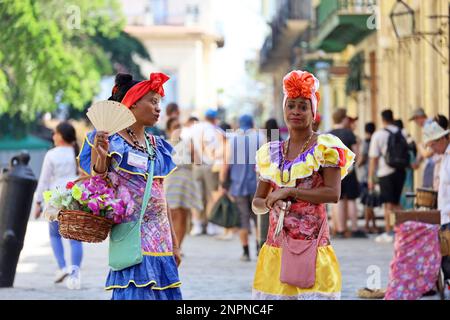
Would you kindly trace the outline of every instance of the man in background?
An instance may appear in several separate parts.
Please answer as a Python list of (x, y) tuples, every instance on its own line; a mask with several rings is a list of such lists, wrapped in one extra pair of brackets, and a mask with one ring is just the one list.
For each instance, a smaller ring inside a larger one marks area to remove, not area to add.
[[(345, 238), (345, 235), (347, 227), (347, 219), (349, 218), (351, 222), (351, 236), (354, 237), (362, 238), (366, 237), (365, 233), (358, 229), (358, 218), (356, 200), (359, 196), (360, 190), (355, 168), (351, 168), (349, 174), (341, 181), (341, 197), (335, 209), (335, 217), (333, 224), (335, 227), (336, 237)], [(350, 149), (356, 154), (357, 160), (359, 153), (357, 139), (351, 128), (352, 118), (348, 117), (346, 109), (338, 108), (333, 114), (334, 129), (330, 133), (336, 136)]]
[[(388, 151), (388, 143), (391, 134), (401, 133), (399, 128), (394, 123), (394, 116), (392, 110), (385, 110), (381, 113), (383, 128), (376, 131), (372, 137), (369, 150), (369, 154), (370, 160), (369, 164), (368, 185), (369, 191), (374, 191), (374, 181), (373, 177), (375, 173), (379, 181), (381, 198), (384, 204), (385, 232), (375, 239), (376, 242), (385, 243), (389, 243), (393, 242), (393, 234), (392, 227), (390, 223), (390, 214), (396, 209), (400, 209), (400, 200), (406, 176), (405, 168), (394, 168), (388, 165), (386, 159), (386, 155)], [(409, 157), (407, 148), (405, 157)], [(407, 144), (406, 139), (403, 143)]]
[(218, 191), (219, 183), (219, 171), (214, 169), (220, 161), (220, 156), (224, 154), (223, 150), (224, 146), (224, 132), (217, 126), (218, 118), (218, 111), (210, 109), (205, 112), (205, 120), (194, 123), (182, 137), (184, 139), (190, 139), (192, 142), (192, 151), (194, 163), (193, 168), (193, 176), (197, 183), (202, 200), (204, 209), (201, 211), (193, 210), (191, 235), (197, 236), (203, 234), (214, 235), (218, 232), (217, 228), (207, 221), (214, 201), (214, 193)]
[[(438, 209), (440, 210), (441, 218), (441, 230), (444, 232), (450, 232), (450, 138), (449, 136), (450, 130), (442, 128), (437, 122), (432, 122), (425, 125), (423, 134), (424, 140), (424, 144), (432, 149), (435, 154), (442, 155), (439, 174), (440, 178), (438, 193)], [(445, 279), (450, 279), (450, 256), (444, 256), (442, 259), (442, 267)]]
[[(423, 143), (416, 143), (418, 151), (418, 155), (415, 162), (412, 166), (413, 169), (418, 169), (425, 160), (425, 165), (423, 175), (422, 188), (433, 188), (433, 182), (434, 170), (435, 164), (438, 159), (434, 156), (434, 152), (426, 147)], [(431, 123), (433, 120), (428, 118), (423, 108), (416, 108), (410, 117), (409, 121), (413, 121), (422, 131), (426, 123), (427, 124)]]

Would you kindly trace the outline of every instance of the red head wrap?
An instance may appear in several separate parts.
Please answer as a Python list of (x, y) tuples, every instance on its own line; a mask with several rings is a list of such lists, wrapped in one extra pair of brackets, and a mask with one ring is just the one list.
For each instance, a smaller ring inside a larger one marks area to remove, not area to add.
[(149, 92), (152, 91), (157, 93), (164, 97), (164, 91), (163, 84), (170, 79), (168, 76), (162, 73), (151, 73), (149, 80), (142, 81), (131, 87), (124, 97), (121, 103), (129, 108)]

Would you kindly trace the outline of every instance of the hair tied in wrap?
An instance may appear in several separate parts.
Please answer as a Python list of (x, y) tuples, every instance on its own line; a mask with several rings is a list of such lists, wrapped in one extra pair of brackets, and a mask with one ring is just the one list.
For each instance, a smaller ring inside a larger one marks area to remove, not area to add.
[(129, 108), (145, 95), (151, 91), (152, 91), (158, 94), (162, 97), (165, 95), (163, 85), (166, 82), (170, 79), (168, 76), (162, 73), (150, 73), (150, 79), (142, 81), (134, 85), (126, 94), (121, 103)]
[(315, 79), (313, 75), (307, 72), (292, 71), (292, 72), (285, 76), (284, 81), (283, 79), (284, 84), (283, 88), (284, 90), (284, 94), (289, 98), (294, 99), (299, 97), (308, 98), (312, 96), (315, 85)]
[(306, 71), (294, 70), (289, 73), (284, 77), (283, 82), (284, 101), (283, 106), (287, 99), (295, 99), (301, 97), (301, 98), (310, 99), (312, 106), (313, 115), (313, 119), (315, 119), (317, 112), (318, 105), (320, 101), (319, 86), (319, 80), (312, 74)]

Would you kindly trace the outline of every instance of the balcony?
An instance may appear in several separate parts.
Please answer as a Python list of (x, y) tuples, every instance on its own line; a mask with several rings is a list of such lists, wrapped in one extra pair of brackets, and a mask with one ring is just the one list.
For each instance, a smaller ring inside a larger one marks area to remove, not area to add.
[[(133, 0), (134, 6), (125, 6), (125, 0), (123, 0), (125, 15), (127, 19), (127, 23), (125, 31), (141, 40), (151, 40), (158, 39), (171, 40), (175, 41), (180, 40), (200, 40), (204, 41), (215, 42), (218, 48), (223, 48), (225, 40), (223, 34), (216, 24), (214, 27), (206, 23), (202, 17), (200, 9), (198, 5), (192, 5), (168, 7), (166, 0), (155, 0), (151, 1), (145, 0)], [(170, 3), (176, 4), (174, 1)]]
[(356, 44), (372, 33), (376, 29), (374, 25), (374, 17), (376, 10), (377, 0), (322, 0), (317, 8), (316, 16), (317, 18), (317, 33), (312, 45), (316, 49), (324, 50), (326, 52), (340, 52), (344, 50), (348, 44)]
[(271, 72), (277, 68), (283, 62), (289, 61), (291, 54), (291, 50), (296, 41), (303, 32), (308, 28), (312, 15), (312, 0), (281, 0), (279, 3), (278, 11), (274, 18), (270, 23), (271, 31), (264, 43), (260, 51), (260, 70), (263, 72)]

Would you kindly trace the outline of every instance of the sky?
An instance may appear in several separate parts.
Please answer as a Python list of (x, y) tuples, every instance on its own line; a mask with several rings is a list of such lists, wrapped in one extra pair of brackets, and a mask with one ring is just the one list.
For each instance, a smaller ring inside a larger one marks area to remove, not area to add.
[[(239, 108), (240, 113), (252, 111), (252, 106), (242, 106), (235, 102), (252, 93), (252, 89), (258, 87), (247, 74), (245, 64), (247, 60), (254, 60), (258, 55), (268, 31), (268, 26), (261, 13), (262, 0), (206, 0), (211, 2), (209, 7), (211, 11), (207, 13), (212, 15), (215, 22), (219, 27), (225, 39), (225, 46), (216, 50), (216, 72), (220, 75), (217, 79), (217, 86), (225, 92), (220, 99), (227, 108)], [(102, 99), (108, 96), (113, 83), (113, 78), (107, 78), (102, 83), (101, 94), (97, 98)], [(132, 0), (137, 2), (142, 4), (142, 0)]]
[(225, 37), (225, 46), (217, 51), (216, 59), (221, 62), (217, 64), (217, 70), (220, 74), (218, 86), (224, 89), (226, 93), (223, 100), (226, 105), (229, 102), (227, 97), (246, 95), (250, 89), (252, 82), (246, 74), (245, 63), (246, 60), (256, 58), (265, 38), (268, 26), (261, 13), (261, 0), (231, 0), (221, 1), (213, 0), (215, 4), (214, 12), (218, 20), (222, 25), (223, 32)]

